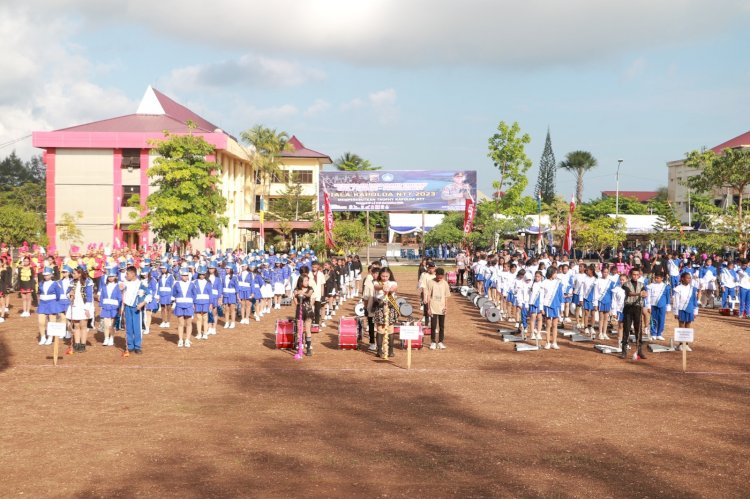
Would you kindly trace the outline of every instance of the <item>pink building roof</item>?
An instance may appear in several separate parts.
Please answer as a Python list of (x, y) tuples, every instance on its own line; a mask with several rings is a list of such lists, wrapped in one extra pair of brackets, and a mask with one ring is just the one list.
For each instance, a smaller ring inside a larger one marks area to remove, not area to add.
[(333, 163), (330, 157), (322, 153), (306, 148), (296, 136), (292, 136), (288, 142), (291, 146), (291, 150), (283, 151), (280, 156), (285, 157), (310, 158), (327, 160), (327, 163)]
[(729, 148), (746, 147), (750, 147), (750, 131), (747, 132), (729, 140), (712, 148), (712, 152), (721, 153), (724, 149)]

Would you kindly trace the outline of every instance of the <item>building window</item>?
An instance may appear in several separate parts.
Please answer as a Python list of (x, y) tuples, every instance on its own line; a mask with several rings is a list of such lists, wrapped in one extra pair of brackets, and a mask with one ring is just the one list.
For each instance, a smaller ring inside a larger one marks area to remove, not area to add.
[(309, 184), (313, 183), (313, 172), (310, 170), (296, 170), (292, 172), (293, 174), (292, 178), (294, 183)]
[(123, 188), (122, 202), (122, 206), (124, 207), (128, 206), (131, 198), (135, 195), (140, 196), (140, 185), (124, 185)]
[(122, 162), (121, 167), (124, 169), (140, 169), (140, 149), (122, 149)]

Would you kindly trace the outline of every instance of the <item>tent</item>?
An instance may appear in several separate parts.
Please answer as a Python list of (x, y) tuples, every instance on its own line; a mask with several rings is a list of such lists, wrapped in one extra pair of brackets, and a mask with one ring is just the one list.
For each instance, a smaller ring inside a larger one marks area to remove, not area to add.
[[(395, 234), (407, 234), (422, 232), (423, 215), (420, 213), (389, 213), (388, 241), (393, 242)], [(424, 217), (424, 227), (426, 233), (441, 222), (445, 215), (443, 214), (426, 214)]]

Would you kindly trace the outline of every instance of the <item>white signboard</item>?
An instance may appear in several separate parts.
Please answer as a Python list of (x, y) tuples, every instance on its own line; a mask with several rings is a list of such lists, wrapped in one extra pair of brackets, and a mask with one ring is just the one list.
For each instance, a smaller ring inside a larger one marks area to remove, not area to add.
[(400, 328), (399, 337), (401, 341), (412, 340), (418, 340), (420, 336), (420, 326), (406, 326), (402, 325)]
[(694, 340), (694, 329), (690, 328), (675, 328), (674, 335), (674, 343), (693, 342)]
[(62, 322), (48, 322), (46, 332), (47, 336), (64, 338), (66, 334), (66, 324)]

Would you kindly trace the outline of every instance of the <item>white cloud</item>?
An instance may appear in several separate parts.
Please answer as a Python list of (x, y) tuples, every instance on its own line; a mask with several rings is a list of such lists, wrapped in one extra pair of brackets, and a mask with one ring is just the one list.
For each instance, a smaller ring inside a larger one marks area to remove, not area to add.
[[(134, 112), (137, 106), (119, 90), (106, 88), (97, 85), (91, 81), (100, 68), (74, 49), (67, 46), (68, 37), (72, 30), (71, 23), (60, 20), (45, 22), (42, 30), (37, 19), (32, 17), (27, 9), (0, 5), (0, 37), (5, 45), (0, 53), (0, 66), (3, 70), (0, 74), (0, 143), (29, 135), (33, 131), (41, 131), (70, 126), (98, 119)], [(14, 148), (20, 156), (25, 158), (42, 151), (32, 147), (30, 138), (0, 150), (0, 157), (9, 154)]]
[(189, 91), (232, 86), (258, 86), (270, 88), (299, 86), (310, 81), (320, 81), (325, 79), (326, 75), (324, 71), (316, 68), (306, 67), (298, 63), (276, 58), (263, 57), (254, 55), (244, 55), (237, 59), (199, 65), (193, 65), (172, 70), (160, 83), (163, 87)]
[(304, 114), (307, 117), (313, 117), (318, 115), (326, 111), (330, 108), (330, 103), (322, 99), (316, 99), (306, 110)]
[(624, 54), (646, 47), (650, 48), (677, 43), (691, 43), (699, 38), (710, 37), (747, 24), (750, 11), (745, 0), (626, 0), (604, 2), (600, 0), (554, 0), (523, 2), (515, 0), (356, 0), (276, 0), (272, 2), (217, 0), (211, 1), (211, 18), (219, 21), (215, 29), (207, 29), (205, 9), (192, 7), (183, 0), (124, 0), (116, 10), (102, 0), (36, 0), (37, 9), (77, 15), (97, 23), (130, 21), (149, 28), (161, 36), (171, 36), (179, 40), (263, 53), (304, 55), (362, 65), (414, 66), (447, 63), (514, 66), (524, 68), (585, 62), (616, 54)]

